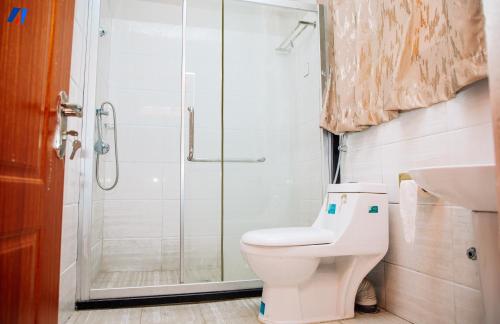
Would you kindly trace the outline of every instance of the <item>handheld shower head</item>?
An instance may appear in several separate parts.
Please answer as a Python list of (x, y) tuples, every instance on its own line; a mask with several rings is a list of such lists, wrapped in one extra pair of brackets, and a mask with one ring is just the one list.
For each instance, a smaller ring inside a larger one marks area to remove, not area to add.
[[(96, 174), (95, 174), (97, 183), (100, 188), (106, 191), (111, 190), (117, 185), (119, 177), (118, 145), (117, 133), (116, 112), (115, 108), (112, 103), (108, 102), (103, 102), (100, 107), (96, 109), (96, 115), (97, 139), (94, 145), (94, 149), (97, 154), (96, 157)], [(104, 110), (104, 108), (107, 104), (111, 109), (113, 118), (114, 140), (115, 168), (115, 178), (112, 184), (107, 187), (101, 182), (99, 174), (100, 164), (100, 155), (107, 154), (110, 150), (110, 144), (103, 142), (103, 136), (102, 131), (103, 123), (102, 116), (109, 115), (109, 112)]]

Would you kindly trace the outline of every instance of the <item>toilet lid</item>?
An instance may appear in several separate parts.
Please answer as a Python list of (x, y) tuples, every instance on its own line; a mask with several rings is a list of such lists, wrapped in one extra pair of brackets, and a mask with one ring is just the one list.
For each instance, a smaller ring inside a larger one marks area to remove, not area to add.
[(294, 246), (307, 245), (326, 244), (333, 243), (334, 239), (334, 233), (328, 230), (312, 227), (289, 227), (285, 228), (277, 228), (257, 230), (248, 232), (243, 235), (241, 241), (246, 244), (264, 246)]

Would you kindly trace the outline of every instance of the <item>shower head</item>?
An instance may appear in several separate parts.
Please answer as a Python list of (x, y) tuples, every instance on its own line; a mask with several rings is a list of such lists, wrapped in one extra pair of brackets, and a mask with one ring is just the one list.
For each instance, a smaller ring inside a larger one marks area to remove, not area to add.
[(306, 28), (312, 26), (310, 27), (316, 28), (316, 21), (312, 22), (303, 20), (300, 20), (295, 28), (289, 35), (276, 49), (277, 52), (289, 54), (294, 47), (294, 42), (303, 32)]

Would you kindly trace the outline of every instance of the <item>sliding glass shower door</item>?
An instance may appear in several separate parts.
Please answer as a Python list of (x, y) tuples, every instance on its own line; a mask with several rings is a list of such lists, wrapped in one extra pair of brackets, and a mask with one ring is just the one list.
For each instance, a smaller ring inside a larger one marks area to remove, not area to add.
[(218, 282), (222, 280), (221, 273), (221, 205), (221, 179), (222, 171), (221, 167), (222, 133), (221, 129), (222, 67), (222, 1), (216, 0), (187, 0), (185, 40), (185, 95), (183, 115), (184, 130), (183, 137), (184, 156), (181, 218), (182, 226), (181, 231), (182, 283)]
[[(102, 102), (111, 102), (116, 108), (116, 123), (107, 104), (88, 122), (86, 151), (94, 153), (84, 182), (91, 185), (85, 207), (87, 229), (83, 231), (82, 273), (87, 291), (82, 293), (82, 299), (155, 295), (259, 287), (259, 283), (239, 253), (239, 241), (243, 232), (264, 227), (310, 225), (321, 203), (323, 171), (321, 143), (322, 134), (318, 126), (321, 96), (318, 11), (316, 5), (304, 5), (297, 1), (277, 0), (92, 0), (99, 13), (95, 74), (95, 107), (100, 109)], [(116, 187), (107, 190), (119, 176)], [(119, 155), (112, 154), (117, 144)], [(101, 148), (109, 144), (109, 151)]]
[[(180, 216), (181, 80), (182, 46), (182, 1), (101, 0), (92, 2), (99, 7), (99, 34), (96, 72), (95, 106), (100, 107), (103, 102), (111, 102), (116, 108), (116, 124), (108, 106), (103, 106), (103, 115), (89, 126), (88, 133), (101, 128), (104, 145), (110, 145), (110, 151), (102, 155), (91, 146), (88, 150), (94, 153), (94, 169), (99, 168), (99, 175), (94, 172), (86, 177), (94, 186), (92, 194), (92, 215), (90, 233), (90, 286), (92, 291), (102, 291), (107, 289), (170, 285), (180, 283), (179, 222)], [(97, 185), (97, 177), (108, 189), (119, 173), (119, 178), (115, 188), (104, 190)], [(99, 141), (98, 131), (94, 131), (93, 145)], [(118, 144), (118, 157), (114, 153), (114, 145)], [(117, 130), (116, 142), (113, 136)]]
[[(223, 168), (223, 277), (226, 281), (256, 278), (240, 254), (239, 240), (246, 231), (272, 227), (311, 225), (320, 207), (322, 198), (322, 164), (322, 131), (318, 128), (321, 103), (319, 33), (319, 17), (314, 7), (292, 8), (248, 1), (226, 0), (224, 10), (224, 87), (223, 110), (223, 153), (225, 161)], [(232, 163), (231, 159), (239, 159), (242, 163)]]

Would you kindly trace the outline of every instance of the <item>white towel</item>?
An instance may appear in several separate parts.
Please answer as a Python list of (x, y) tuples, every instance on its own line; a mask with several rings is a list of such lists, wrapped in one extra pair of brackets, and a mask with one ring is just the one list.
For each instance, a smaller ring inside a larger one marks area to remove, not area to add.
[(415, 181), (411, 180), (403, 180), (400, 185), (400, 216), (402, 221), (405, 241), (409, 243), (413, 243), (415, 239), (417, 205), (417, 201), (418, 187)]

